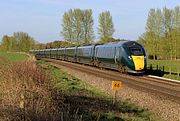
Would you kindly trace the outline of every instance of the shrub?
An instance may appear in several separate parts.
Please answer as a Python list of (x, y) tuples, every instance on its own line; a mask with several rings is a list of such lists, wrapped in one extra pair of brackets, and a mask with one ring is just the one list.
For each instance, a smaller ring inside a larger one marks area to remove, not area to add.
[(9, 65), (8, 69), (1, 70), (1, 76), (2, 76), (1, 80), (0, 89), (0, 114), (1, 120), (21, 120), (25, 118), (27, 120), (58, 120), (59, 116), (59, 109), (56, 108), (56, 104), (54, 100), (53, 99), (53, 95), (54, 95), (56, 91), (53, 87), (53, 84), (46, 71), (41, 68), (41, 67), (36, 65), (33, 61), (25, 61), (27, 62), (14, 63)]

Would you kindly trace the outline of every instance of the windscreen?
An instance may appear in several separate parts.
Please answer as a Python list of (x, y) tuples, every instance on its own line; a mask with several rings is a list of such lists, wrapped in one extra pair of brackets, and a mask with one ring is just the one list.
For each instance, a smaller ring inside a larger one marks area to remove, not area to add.
[(144, 55), (143, 50), (142, 49), (144, 48), (132, 48), (131, 46), (130, 51), (131, 51), (131, 55), (136, 55), (137, 56)]
[(136, 42), (129, 42), (128, 45), (128, 47), (130, 51), (131, 55), (140, 56), (145, 54), (144, 49), (141, 45)]

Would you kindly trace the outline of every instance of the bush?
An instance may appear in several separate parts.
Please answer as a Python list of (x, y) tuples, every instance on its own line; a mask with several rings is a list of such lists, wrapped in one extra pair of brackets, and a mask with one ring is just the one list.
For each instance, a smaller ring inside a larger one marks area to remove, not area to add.
[(58, 120), (59, 118), (59, 109), (56, 108), (56, 104), (54, 100), (53, 99), (53, 94), (54, 96), (56, 91), (53, 87), (53, 86), (52, 82), (47, 73), (41, 67), (36, 65), (34, 62), (30, 61), (26, 61), (26, 62), (15, 63), (9, 65), (8, 69), (5, 70), (1, 70), (2, 74), (3, 74), (1, 79), (0, 90), (0, 120), (21, 120), (25, 118), (27, 120)]

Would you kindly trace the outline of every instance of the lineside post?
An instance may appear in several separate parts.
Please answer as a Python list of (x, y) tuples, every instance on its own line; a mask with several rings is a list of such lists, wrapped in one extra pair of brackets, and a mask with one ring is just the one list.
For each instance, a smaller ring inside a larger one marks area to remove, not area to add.
[(163, 66), (163, 74), (164, 72), (164, 64)]
[(115, 104), (117, 100), (117, 91), (121, 89), (122, 89), (122, 82), (118, 81), (112, 81), (112, 90), (114, 91), (113, 98), (113, 104)]
[(169, 67), (169, 73), (171, 76), (171, 67)]
[(178, 69), (177, 75), (180, 76), (180, 70)]

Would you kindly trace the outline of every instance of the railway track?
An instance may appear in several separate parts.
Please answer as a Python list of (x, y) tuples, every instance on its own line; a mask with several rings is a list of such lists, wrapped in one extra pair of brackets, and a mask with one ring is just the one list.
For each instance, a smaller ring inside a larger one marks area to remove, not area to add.
[(61, 65), (74, 69), (84, 72), (104, 78), (112, 80), (122, 81), (125, 84), (130, 87), (138, 90), (141, 91), (157, 95), (158, 97), (163, 99), (166, 100), (170, 100), (176, 103), (180, 104), (180, 83), (178, 82), (169, 81), (161, 79), (154, 78), (146, 76), (135, 76), (122, 74), (118, 72), (110, 70), (101, 69), (93, 67), (80, 64), (67, 62), (53, 59), (43, 59), (48, 62), (55, 66), (60, 65)]

